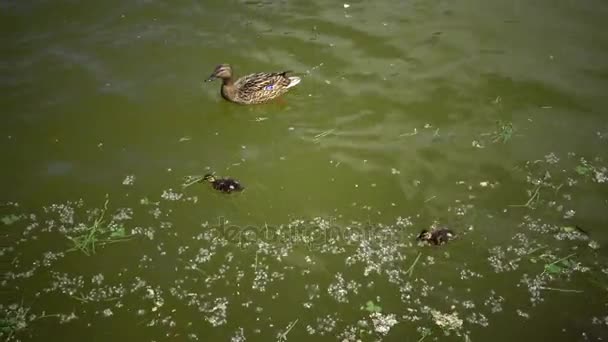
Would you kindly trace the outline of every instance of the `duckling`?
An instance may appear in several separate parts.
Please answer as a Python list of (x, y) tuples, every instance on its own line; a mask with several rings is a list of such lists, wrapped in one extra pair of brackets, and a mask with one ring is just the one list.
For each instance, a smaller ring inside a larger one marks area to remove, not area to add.
[(447, 243), (449, 239), (450, 239), (456, 236), (452, 230), (445, 228), (440, 228), (438, 229), (434, 229), (430, 231), (423, 229), (416, 239), (418, 241), (425, 241), (433, 245), (441, 245)]
[(256, 73), (247, 75), (240, 78), (235, 81), (233, 78), (233, 72), (232, 67), (228, 64), (221, 64), (216, 67), (214, 71), (206, 81), (208, 82), (218, 78), (222, 80), (221, 93), (222, 97), (228, 101), (240, 104), (257, 104), (266, 102), (274, 99), (285, 93), (293, 87), (300, 83), (301, 79), (295, 76), (286, 76), (292, 71), (286, 71), (278, 73)]
[(226, 193), (230, 193), (234, 191), (242, 191), (244, 188), (238, 181), (230, 178), (217, 178), (212, 174), (206, 174), (199, 182), (207, 181), (207, 182), (211, 183), (213, 188), (218, 191)]

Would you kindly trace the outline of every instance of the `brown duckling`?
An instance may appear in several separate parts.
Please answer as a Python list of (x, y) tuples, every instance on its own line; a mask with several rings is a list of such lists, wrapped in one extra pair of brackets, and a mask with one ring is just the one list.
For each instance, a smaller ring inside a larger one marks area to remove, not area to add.
[(207, 181), (207, 182), (211, 183), (214, 189), (224, 193), (238, 192), (244, 190), (244, 187), (236, 180), (229, 178), (217, 178), (212, 174), (206, 174), (199, 182)]
[(424, 241), (429, 243), (433, 245), (441, 245), (446, 243), (452, 238), (456, 236), (452, 230), (445, 228), (441, 228), (437, 229), (434, 229), (430, 231), (426, 229), (423, 229), (416, 239), (418, 241)]
[(293, 87), (300, 83), (301, 79), (295, 76), (286, 76), (291, 71), (286, 71), (278, 73), (256, 73), (247, 75), (235, 80), (233, 78), (233, 71), (231, 66), (227, 64), (221, 64), (216, 67), (214, 71), (206, 81), (208, 82), (218, 78), (222, 80), (221, 93), (222, 97), (228, 101), (240, 104), (257, 104), (266, 102), (274, 99), (285, 93)]

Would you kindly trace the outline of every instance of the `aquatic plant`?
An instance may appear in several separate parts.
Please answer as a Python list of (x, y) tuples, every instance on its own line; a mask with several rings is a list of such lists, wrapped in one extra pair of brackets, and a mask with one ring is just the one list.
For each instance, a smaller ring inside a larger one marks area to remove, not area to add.
[(0, 221), (1, 222), (5, 225), (8, 226), (14, 224), (14, 223), (19, 221), (22, 217), (14, 214), (10, 214), (1, 218)]
[(387, 335), (392, 327), (398, 323), (397, 319), (395, 314), (383, 314), (379, 312), (373, 312), (369, 314), (372, 321), (375, 332), (380, 335), (383, 336)]
[(4, 337), (7, 341), (11, 339), (14, 334), (24, 329), (28, 326), (27, 316), (30, 309), (17, 304), (12, 304), (5, 306), (0, 304), (0, 337)]
[(109, 199), (106, 197), (103, 207), (97, 216), (90, 225), (87, 225), (79, 229), (80, 234), (75, 236), (65, 235), (74, 245), (68, 252), (78, 250), (89, 256), (96, 253), (97, 248), (112, 243), (121, 242), (129, 240), (129, 238), (123, 225), (117, 224), (113, 221), (106, 223), (105, 215), (108, 208)]
[(381, 312), (382, 310), (382, 308), (378, 305), (376, 305), (373, 301), (369, 300), (371, 301), (367, 301), (365, 306), (364, 309), (369, 312)]
[(580, 158), (580, 163), (575, 168), (576, 173), (580, 175), (597, 183), (604, 183), (608, 181), (608, 168), (604, 167), (599, 167), (594, 165), (590, 162), (584, 158)]
[(458, 313), (454, 312), (447, 314), (448, 313), (443, 313), (437, 310), (430, 310), (431, 315), (436, 325), (440, 327), (447, 336), (451, 330), (460, 330), (464, 324), (463, 320), (458, 317)]
[(492, 134), (492, 142), (496, 143), (497, 142), (507, 143), (512, 137), (515, 131), (515, 129), (512, 123), (500, 120), (496, 122), (497, 128)]
[(550, 263), (545, 264), (543, 273), (558, 274), (565, 272), (565, 271), (573, 269), (576, 264), (570, 259), (576, 254), (573, 253)]

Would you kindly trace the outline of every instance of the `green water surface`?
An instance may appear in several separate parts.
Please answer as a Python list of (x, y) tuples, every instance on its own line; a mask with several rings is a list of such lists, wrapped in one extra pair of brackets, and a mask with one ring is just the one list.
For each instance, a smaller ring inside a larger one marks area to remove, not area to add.
[[(597, 341), (608, 338), (608, 214), (608, 120), (608, 4), (602, 1), (375, 1), (371, 2), (293, 1), (4, 1), (0, 1), (0, 99), (1, 205), (2, 257), (7, 268), (1, 291), (3, 339), (27, 341), (474, 341)], [(293, 70), (303, 81), (279, 101), (257, 106), (239, 106), (221, 99), (219, 82), (203, 83), (219, 63), (231, 63), (237, 76), (253, 72)], [(117, 239), (88, 255), (73, 248), (70, 238), (85, 235), (108, 197), (108, 208), (99, 229)], [(214, 192), (207, 183), (183, 187), (184, 177), (210, 173), (237, 178), (246, 188), (242, 193), (227, 195)], [(444, 225), (458, 233), (458, 238), (439, 248), (414, 243), (419, 230)], [(452, 315), (454, 326), (444, 326), (439, 315)]]

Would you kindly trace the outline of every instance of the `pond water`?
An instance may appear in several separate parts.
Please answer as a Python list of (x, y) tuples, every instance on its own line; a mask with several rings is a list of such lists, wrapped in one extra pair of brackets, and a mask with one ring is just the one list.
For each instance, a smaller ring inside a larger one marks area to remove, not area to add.
[[(376, 1), (372, 2), (290, 1), (147, 1), (124, 2), (0, 1), (2, 57), (0, 79), (2, 190), (0, 197), (1, 254), (7, 273), (1, 284), (0, 335), (10, 341), (232, 341), (534, 341), (599, 341), (608, 338), (608, 181), (608, 34), (606, 1)], [(279, 101), (257, 106), (239, 106), (221, 99), (219, 82), (203, 82), (219, 63), (231, 63), (237, 76), (255, 72), (293, 70), (303, 81)], [(246, 190), (228, 195), (215, 192), (209, 184), (187, 182), (208, 172), (240, 180)], [(415, 242), (420, 230), (447, 226), (458, 236), (439, 247)]]

